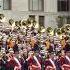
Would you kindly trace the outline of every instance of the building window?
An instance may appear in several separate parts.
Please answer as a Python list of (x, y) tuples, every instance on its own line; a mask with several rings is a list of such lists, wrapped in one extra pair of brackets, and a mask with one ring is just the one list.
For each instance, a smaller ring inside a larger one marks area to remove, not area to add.
[(70, 24), (70, 16), (67, 16), (67, 24)]
[(35, 20), (35, 15), (29, 15), (29, 18)]
[(43, 11), (44, 9), (44, 0), (28, 0), (29, 2), (29, 11)]
[(39, 22), (40, 26), (44, 26), (44, 16), (39, 16)]
[(59, 13), (61, 11), (69, 11), (69, 0), (58, 0), (57, 4), (58, 2), (57, 6), (58, 4), (58, 9)]
[(11, 10), (11, 0), (3, 0), (3, 10)]

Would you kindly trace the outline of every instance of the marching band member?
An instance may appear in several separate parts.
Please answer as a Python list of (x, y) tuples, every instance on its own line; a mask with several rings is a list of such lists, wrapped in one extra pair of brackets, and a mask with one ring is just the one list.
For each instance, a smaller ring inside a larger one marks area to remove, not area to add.
[(8, 70), (13, 70), (11, 69), (16, 70), (21, 70), (21, 65), (17, 58), (14, 56), (14, 53), (12, 49), (8, 50), (11, 52), (8, 54), (8, 62), (6, 66), (7, 66)]
[(62, 70), (70, 70), (70, 59), (65, 53), (63, 49), (61, 52), (60, 63)]
[(48, 53), (47, 58), (45, 61), (45, 70), (56, 70), (56, 67), (53, 60), (52, 59)]
[(16, 42), (11, 39), (13, 38), (9, 39), (8, 38), (7, 44), (8, 42), (8, 48), (13, 48), (15, 43)]
[(36, 56), (35, 56), (33, 51), (30, 51), (30, 55), (27, 60), (29, 64), (29, 69), (32, 70), (41, 70), (41, 66)]
[(48, 38), (45, 43), (46, 43), (46, 45), (47, 51), (49, 49), (51, 44), (50, 45), (50, 40)]
[(64, 49), (66, 45), (66, 41), (64, 36), (62, 36), (61, 43), (60, 41), (62, 48), (63, 49)]
[(0, 52), (0, 70), (8, 70), (6, 69), (7, 59), (3, 57), (5, 57), (5, 52)]
[(33, 48), (36, 42), (36, 39), (33, 37), (31, 37), (31, 42), (30, 43), (32, 47)]
[(28, 54), (27, 49), (22, 49), (24, 50), (20, 51), (20, 53), (19, 57), (20, 55), (19, 59), (21, 66), (21, 70), (28, 70), (28, 60), (27, 62)]

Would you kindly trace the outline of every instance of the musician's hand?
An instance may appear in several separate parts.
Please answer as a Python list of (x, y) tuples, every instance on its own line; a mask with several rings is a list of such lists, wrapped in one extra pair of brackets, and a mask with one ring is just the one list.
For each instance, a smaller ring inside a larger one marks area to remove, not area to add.
[(32, 57), (30, 56), (25, 60), (27, 61)]
[(63, 64), (61, 67), (62, 70), (64, 70), (64, 68), (70, 69), (70, 65), (66, 64)]
[(55, 68), (51, 66), (47, 66), (46, 69), (47, 70), (48, 69), (53, 70), (57, 70)]
[(34, 65), (31, 66), (34, 68), (40, 68), (38, 66)]

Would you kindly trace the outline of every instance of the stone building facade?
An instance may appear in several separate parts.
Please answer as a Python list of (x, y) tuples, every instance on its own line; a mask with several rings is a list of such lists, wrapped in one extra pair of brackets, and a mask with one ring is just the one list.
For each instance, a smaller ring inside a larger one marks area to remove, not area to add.
[(6, 14), (5, 15), (7, 19), (7, 20), (11, 18), (15, 19), (13, 20), (27, 19), (28, 17), (32, 17), (36, 19), (36, 21), (42, 25), (44, 25), (46, 27), (50, 26), (54, 28), (56, 28), (58, 23), (57, 24), (56, 18), (59, 16), (66, 16), (65, 19), (64, 18), (64, 23), (67, 22), (67, 18), (66, 17), (69, 16), (70, 16), (70, 0), (0, 0), (0, 13)]

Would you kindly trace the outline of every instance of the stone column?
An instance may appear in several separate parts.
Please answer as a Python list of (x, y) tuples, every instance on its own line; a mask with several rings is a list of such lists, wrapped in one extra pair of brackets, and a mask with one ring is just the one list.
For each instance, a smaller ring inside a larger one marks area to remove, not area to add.
[(0, 10), (3, 10), (3, 0), (0, 0)]
[(37, 14), (35, 17), (37, 23), (39, 23), (39, 16)]

